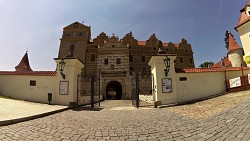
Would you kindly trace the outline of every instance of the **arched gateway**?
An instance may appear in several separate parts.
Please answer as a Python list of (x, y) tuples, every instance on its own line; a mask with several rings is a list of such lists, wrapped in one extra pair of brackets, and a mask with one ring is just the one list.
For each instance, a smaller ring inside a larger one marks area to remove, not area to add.
[(106, 87), (106, 98), (109, 100), (121, 100), (122, 96), (122, 86), (119, 82), (115, 81), (112, 81), (108, 83)]

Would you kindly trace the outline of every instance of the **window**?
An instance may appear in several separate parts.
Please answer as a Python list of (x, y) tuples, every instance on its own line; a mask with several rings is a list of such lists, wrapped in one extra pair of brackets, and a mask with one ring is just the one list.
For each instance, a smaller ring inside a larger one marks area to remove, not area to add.
[(180, 57), (180, 63), (183, 63), (183, 59), (184, 58)]
[(194, 63), (193, 62), (192, 58), (189, 58), (190, 63)]
[(96, 55), (95, 54), (91, 54), (91, 61), (93, 61), (91, 62), (96, 61)]
[(155, 46), (153, 49), (154, 50), (156, 50)]
[(142, 72), (143, 74), (146, 73), (146, 67), (142, 67)]
[(184, 51), (187, 52), (187, 50)]
[(108, 59), (104, 59), (104, 63), (105, 65), (109, 64), (109, 60)]
[(129, 67), (130, 73), (131, 76), (132, 74), (132, 72), (134, 68), (133, 67)]
[(114, 46), (116, 45), (112, 45), (112, 48), (116, 47)]
[(182, 81), (187, 81), (187, 77), (180, 77), (179, 80)]
[(30, 80), (30, 86), (36, 86), (36, 80)]
[(129, 62), (133, 62), (133, 56), (131, 55), (129, 55)]
[(145, 63), (145, 56), (143, 56), (141, 58), (143, 63), (144, 61)]
[(121, 64), (121, 59), (120, 58), (116, 58), (116, 64)]

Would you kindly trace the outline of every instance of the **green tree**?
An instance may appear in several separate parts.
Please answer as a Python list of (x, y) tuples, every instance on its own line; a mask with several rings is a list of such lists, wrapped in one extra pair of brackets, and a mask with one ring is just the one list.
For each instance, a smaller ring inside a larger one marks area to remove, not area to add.
[(213, 64), (214, 66), (214, 62), (210, 61), (211, 62), (205, 62), (199, 65), (201, 66), (198, 67), (204, 68), (208, 68), (212, 66)]

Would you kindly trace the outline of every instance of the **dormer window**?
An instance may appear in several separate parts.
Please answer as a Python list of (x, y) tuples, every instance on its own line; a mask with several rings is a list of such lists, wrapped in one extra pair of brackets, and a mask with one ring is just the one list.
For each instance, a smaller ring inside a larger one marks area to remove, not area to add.
[(245, 10), (247, 15), (250, 16), (250, 7), (246, 7), (246, 9)]

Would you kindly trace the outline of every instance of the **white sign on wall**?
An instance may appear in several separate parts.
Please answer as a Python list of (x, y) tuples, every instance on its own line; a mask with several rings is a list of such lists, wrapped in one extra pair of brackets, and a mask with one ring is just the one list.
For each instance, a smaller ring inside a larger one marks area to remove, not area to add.
[(238, 78), (234, 78), (229, 80), (230, 86), (230, 88), (238, 87), (241, 86), (241, 81), (240, 77), (236, 77)]
[(59, 93), (62, 95), (67, 95), (68, 93), (69, 81), (60, 81), (59, 89)]
[(163, 78), (162, 81), (162, 91), (163, 93), (167, 93), (172, 92), (172, 79), (170, 78)]

